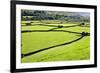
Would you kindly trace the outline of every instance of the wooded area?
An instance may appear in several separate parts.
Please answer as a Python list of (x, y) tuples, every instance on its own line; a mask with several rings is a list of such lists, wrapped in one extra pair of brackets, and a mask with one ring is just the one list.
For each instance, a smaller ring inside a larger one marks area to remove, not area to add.
[(89, 13), (79, 12), (69, 12), (55, 11), (46, 11), (32, 10), (22, 10), (21, 13), (21, 19), (26, 21), (33, 20), (62, 20), (70, 22), (89, 22), (90, 20)]

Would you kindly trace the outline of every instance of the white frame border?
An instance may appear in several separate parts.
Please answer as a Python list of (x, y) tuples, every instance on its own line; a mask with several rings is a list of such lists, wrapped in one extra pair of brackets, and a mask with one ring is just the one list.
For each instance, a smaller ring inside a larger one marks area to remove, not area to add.
[[(47, 6), (43, 6), (29, 5), (18, 5), (17, 3), (16, 8), (16, 69), (31, 68), (35, 68), (46, 67), (65, 66), (81, 65), (85, 65), (94, 64), (94, 9), (79, 8), (75, 8), (65, 7), (57, 7)], [(58, 62), (50, 62), (36, 63), (21, 63), (21, 24), (20, 26), (21, 20), (21, 9), (37, 10), (44, 10), (48, 11), (46, 10), (50, 11), (48, 10), (53, 11), (63, 11), (78, 12), (89, 12), (90, 14), (90, 25), (91, 23), (90, 30), (90, 36), (91, 34), (90, 38), (91, 42), (90, 40), (90, 49), (91, 47), (90, 54), (90, 60), (75, 61), (65, 61), (67, 62), (64, 61), (60, 62), (62, 61)]]

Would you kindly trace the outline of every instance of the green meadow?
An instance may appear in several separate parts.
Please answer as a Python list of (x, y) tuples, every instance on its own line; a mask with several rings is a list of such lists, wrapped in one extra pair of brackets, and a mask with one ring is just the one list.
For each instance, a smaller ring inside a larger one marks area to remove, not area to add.
[[(85, 23), (85, 25), (78, 25), (82, 23), (70, 23), (72, 22), (68, 23), (66, 22), (60, 23), (60, 22), (56, 20), (57, 21), (49, 20), (44, 20), (42, 21), (22, 21), (21, 24), (21, 51), (22, 57), (21, 62), (24, 63), (42, 62), (61, 61), (69, 61), (73, 60), (71, 61), (80, 60), (89, 60), (90, 58), (90, 36), (86, 36), (82, 37), (82, 32), (85, 32), (90, 33), (90, 30), (89, 23)], [(28, 25), (26, 24), (29, 23)]]

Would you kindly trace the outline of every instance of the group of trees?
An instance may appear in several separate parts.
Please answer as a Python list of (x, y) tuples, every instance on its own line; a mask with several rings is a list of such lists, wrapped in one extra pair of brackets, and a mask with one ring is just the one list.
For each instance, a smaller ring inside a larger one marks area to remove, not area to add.
[(24, 20), (63, 20), (71, 22), (80, 22), (84, 21), (85, 22), (89, 22), (90, 20), (89, 14), (88, 16), (81, 16), (80, 14), (73, 12), (65, 12), (51, 11), (45, 11), (31, 10), (22, 10), (21, 13), (21, 19)]

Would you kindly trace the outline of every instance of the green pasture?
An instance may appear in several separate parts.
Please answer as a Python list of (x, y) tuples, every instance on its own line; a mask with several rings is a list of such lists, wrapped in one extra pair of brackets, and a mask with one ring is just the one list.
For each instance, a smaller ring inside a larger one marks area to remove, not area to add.
[[(83, 35), (79, 34), (77, 34), (77, 33), (88, 32), (89, 34), (90, 30), (90, 27), (84, 27), (86, 26), (90, 26), (88, 25), (78, 26), (66, 28), (59, 28), (55, 27), (43, 26), (41, 24), (49, 25), (60, 26), (58, 25), (63, 26), (72, 26), (77, 24), (81, 24), (79, 23), (55, 23), (58, 21), (52, 21), (51, 25), (50, 22), (51, 21), (45, 21), (45, 20), (41, 22), (40, 21), (22, 21), (21, 26), (22, 26), (22, 30), (20, 31), (25, 31), (40, 30), (50, 30), (54, 28), (58, 28), (53, 30), (62, 30), (74, 32), (78, 32), (76, 33), (64, 32), (51, 31), (49, 32), (37, 32), (39, 31), (35, 32), (34, 31), (32, 32), (26, 32), (24, 33), (22, 32), (22, 37), (21, 35), (22, 39), (21, 41), (22, 46), (21, 53), (25, 55), (26, 54), (40, 50), (51, 46), (62, 44), (68, 42), (70, 42), (79, 38)], [(52, 48), (38, 52), (34, 54), (29, 55), (24, 57), (22, 57), (21, 62), (24, 63), (41, 62), (59, 61), (80, 60), (86, 60), (90, 59), (90, 36), (84, 36), (83, 38), (75, 42), (65, 45), (64, 45), (57, 47)], [(27, 26), (29, 25), (26, 26), (27, 23), (30, 23), (31, 22), (31, 25)], [(90, 23), (85, 23), (88, 24)]]

